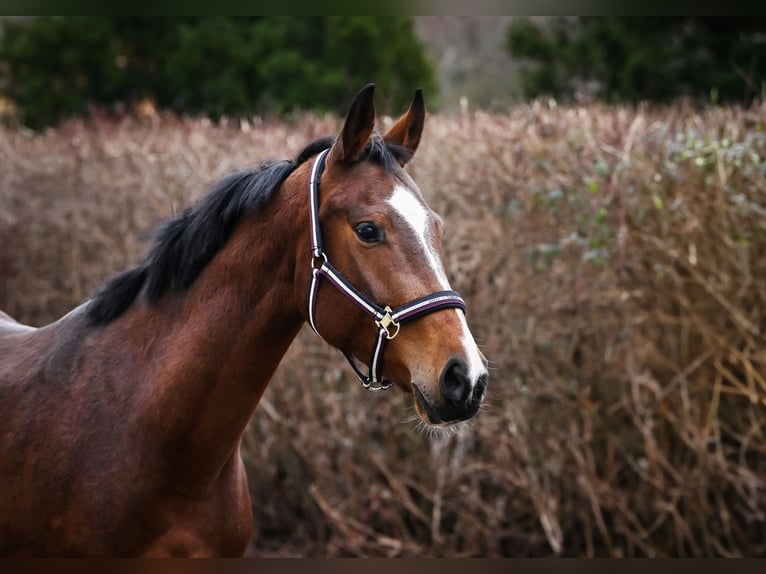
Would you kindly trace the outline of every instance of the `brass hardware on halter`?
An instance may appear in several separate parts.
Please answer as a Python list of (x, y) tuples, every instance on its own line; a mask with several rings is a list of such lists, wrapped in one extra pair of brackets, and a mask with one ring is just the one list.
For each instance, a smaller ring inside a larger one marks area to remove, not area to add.
[[(398, 335), (400, 327), (399, 323), (395, 322), (391, 314), (393, 310), (388, 306), (384, 308), (385, 313), (379, 321), (375, 321), (375, 323), (378, 327), (384, 331), (388, 340), (392, 340)], [(389, 332), (389, 327), (393, 325), (396, 329), (393, 335)]]

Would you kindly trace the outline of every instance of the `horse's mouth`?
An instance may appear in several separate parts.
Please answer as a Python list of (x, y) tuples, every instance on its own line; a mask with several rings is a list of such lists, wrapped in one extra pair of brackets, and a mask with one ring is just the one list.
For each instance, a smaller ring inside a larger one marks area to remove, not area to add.
[(438, 425), (443, 424), (439, 418), (435, 416), (429, 402), (425, 398), (417, 385), (413, 381), (412, 388), (415, 410), (418, 415), (423, 421), (433, 425)]
[(478, 411), (484, 395), (484, 389), (479, 389), (472, 399), (466, 403), (462, 404), (457, 404), (447, 401), (442, 405), (436, 406), (428, 400), (417, 384), (413, 381), (412, 386), (415, 410), (419, 417), (429, 425), (442, 427), (456, 424), (469, 419), (473, 417)]

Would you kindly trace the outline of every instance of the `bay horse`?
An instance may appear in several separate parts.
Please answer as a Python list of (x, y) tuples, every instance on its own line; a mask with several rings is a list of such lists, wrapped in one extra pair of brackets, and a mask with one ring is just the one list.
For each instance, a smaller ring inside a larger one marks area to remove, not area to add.
[(0, 555), (41, 556), (242, 556), (250, 539), (253, 515), (240, 448), (243, 432), (283, 355), (305, 322), (347, 357), (365, 387), (381, 390), (393, 384), (411, 395), (416, 413), (428, 425), (449, 425), (475, 416), (486, 392), (487, 366), (466, 324), (464, 300), (450, 288), (441, 257), (441, 224), (404, 168), (418, 147), (426, 115), (420, 90), (408, 110), (382, 135), (376, 130), (372, 83), (356, 94), (339, 134), (310, 143), (293, 161), (274, 161), (224, 178), (198, 202), (159, 227), (143, 263), (108, 280), (94, 296), (57, 321), (37, 329), (22, 325), (0, 312)]

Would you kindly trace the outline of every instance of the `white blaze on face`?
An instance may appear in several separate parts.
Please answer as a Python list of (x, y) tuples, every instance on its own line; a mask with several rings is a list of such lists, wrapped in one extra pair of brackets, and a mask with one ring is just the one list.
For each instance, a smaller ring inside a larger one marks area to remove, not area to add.
[(391, 196), (387, 202), (404, 220), (412, 230), (425, 254), (430, 267), (436, 276), (443, 291), (450, 289), (446, 274), (440, 260), (436, 255), (428, 234), (430, 227), (430, 216), (426, 208), (412, 192), (401, 184), (397, 184)]
[[(428, 263), (443, 290), (451, 290), (443, 265), (435, 250), (430, 231), (432, 227), (428, 210), (414, 193), (403, 185), (397, 184), (387, 202), (402, 219), (406, 222), (413, 232), (425, 255)], [(461, 341), (463, 345), (469, 370), (468, 377), (474, 385), (479, 377), (487, 371), (461, 309), (454, 309), (458, 316), (462, 327)]]

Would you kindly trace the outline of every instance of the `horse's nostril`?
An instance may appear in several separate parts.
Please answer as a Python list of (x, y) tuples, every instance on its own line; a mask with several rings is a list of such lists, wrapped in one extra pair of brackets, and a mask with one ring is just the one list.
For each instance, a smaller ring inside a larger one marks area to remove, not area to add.
[(471, 389), (471, 384), (467, 375), (468, 368), (465, 362), (459, 359), (453, 358), (448, 362), (443, 371), (440, 378), (439, 383), (440, 388), (444, 396), (455, 403), (460, 403), (467, 399)]

